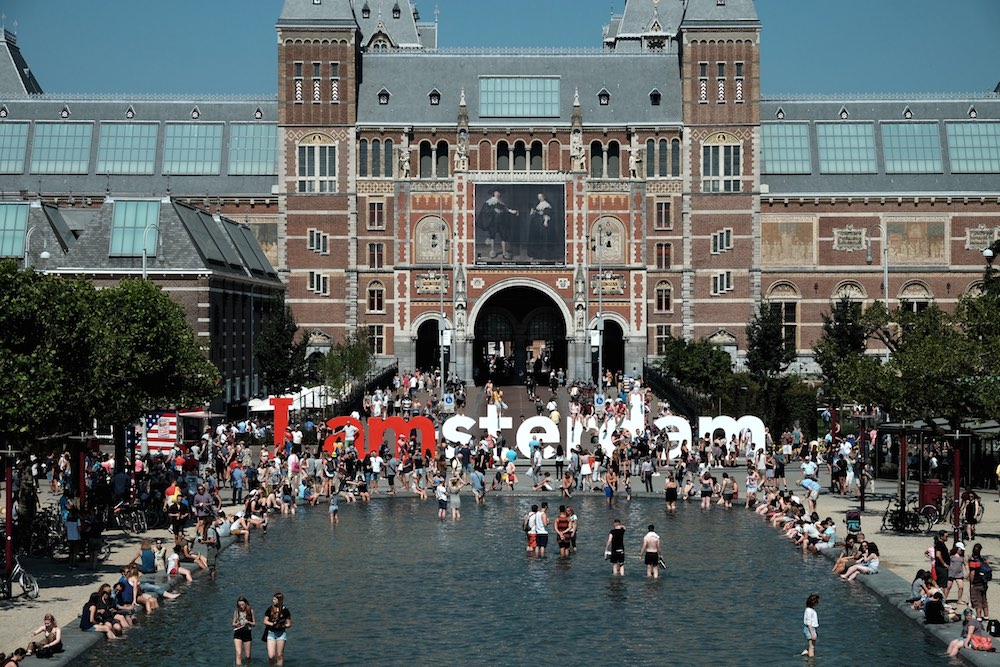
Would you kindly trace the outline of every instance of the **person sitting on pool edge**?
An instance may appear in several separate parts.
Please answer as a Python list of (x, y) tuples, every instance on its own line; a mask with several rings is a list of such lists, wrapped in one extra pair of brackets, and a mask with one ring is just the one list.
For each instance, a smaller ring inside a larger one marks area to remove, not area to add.
[(859, 573), (872, 575), (878, 573), (879, 565), (879, 553), (877, 545), (873, 542), (869, 542), (867, 551), (858, 563), (849, 567), (845, 573), (839, 577), (846, 581), (853, 581)]

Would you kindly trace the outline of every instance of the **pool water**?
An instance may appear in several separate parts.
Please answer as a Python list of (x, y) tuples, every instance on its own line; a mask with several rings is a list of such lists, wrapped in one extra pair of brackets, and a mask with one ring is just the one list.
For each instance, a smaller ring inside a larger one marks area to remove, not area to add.
[[(366, 505), (341, 505), (341, 523), (331, 530), (324, 505), (273, 521), (268, 537), (254, 533), (250, 549), (236, 543), (222, 554), (217, 583), (201, 577), (122, 641), (105, 643), (76, 661), (81, 665), (222, 665), (234, 662), (230, 625), (236, 598), (245, 595), (260, 619), (274, 592), (281, 590), (294, 618), (286, 649), (286, 665), (478, 665), (613, 664), (652, 665), (804, 664), (802, 618), (806, 596), (820, 593), (817, 665), (879, 665), (948, 664), (943, 645), (859, 584), (846, 584), (830, 574), (827, 559), (803, 556), (754, 514), (741, 509), (703, 511), (693, 502), (668, 515), (660, 501), (638, 500), (609, 509), (597, 495), (572, 499), (579, 518), (578, 553), (560, 559), (553, 533), (546, 559), (529, 558), (520, 524), (531, 499), (494, 496), (483, 507), (464, 496), (461, 521), (438, 520), (435, 503), (406, 498), (380, 499)], [(638, 551), (648, 523), (656, 524), (667, 566), (659, 580), (647, 580)], [(616, 516), (626, 524), (626, 577), (613, 577), (603, 555), (607, 534)], [(267, 664), (266, 647), (254, 631), (254, 664)], [(554, 495), (547, 497), (553, 522), (560, 502)]]

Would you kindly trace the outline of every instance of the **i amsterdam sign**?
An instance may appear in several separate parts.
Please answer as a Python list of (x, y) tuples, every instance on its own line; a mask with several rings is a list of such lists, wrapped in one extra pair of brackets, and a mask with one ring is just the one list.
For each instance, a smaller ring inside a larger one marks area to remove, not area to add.
[[(436, 454), (436, 439), (434, 423), (428, 418), (421, 416), (406, 419), (397, 416), (385, 418), (374, 417), (367, 420), (367, 427), (354, 416), (337, 416), (326, 421), (331, 433), (324, 442), (323, 449), (331, 453), (345, 443), (345, 427), (352, 425), (358, 430), (354, 444), (361, 459), (370, 451), (377, 451), (388, 432), (406, 436), (416, 430), (422, 445)], [(529, 443), (534, 439), (541, 443), (544, 458), (555, 456), (554, 445), (565, 442), (570, 450), (578, 449), (584, 432), (583, 423), (565, 420), (565, 441), (561, 437), (558, 424), (546, 416), (534, 416), (523, 421), (516, 431), (513, 447), (525, 457), (530, 456)], [(462, 444), (473, 444), (475, 437), (471, 431), (477, 426), (494, 437), (513, 427), (513, 419), (500, 414), (494, 405), (488, 405), (487, 415), (478, 419), (456, 414), (443, 422), (441, 432), (444, 441)], [(736, 419), (728, 416), (698, 417), (698, 434), (710, 436), (721, 429), (727, 441), (748, 429), (755, 450), (764, 449), (765, 431), (763, 422), (756, 416), (746, 415)], [(692, 425), (683, 417), (672, 415), (655, 418), (654, 425), (665, 433), (671, 444), (669, 455), (672, 459), (680, 454), (681, 443), (693, 444)], [(641, 434), (646, 430), (642, 420), (624, 419), (608, 419), (598, 425), (598, 442), (605, 451), (612, 451), (611, 437), (615, 430), (626, 430), (634, 434)], [(280, 445), (289, 421), (289, 410), (292, 399), (274, 397), (269, 400), (275, 409), (274, 445)]]

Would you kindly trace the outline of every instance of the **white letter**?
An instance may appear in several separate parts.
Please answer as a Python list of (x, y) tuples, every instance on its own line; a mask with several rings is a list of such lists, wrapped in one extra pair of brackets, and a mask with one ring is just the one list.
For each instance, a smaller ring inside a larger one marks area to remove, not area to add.
[(469, 444), (473, 439), (470, 433), (464, 432), (468, 429), (471, 430), (476, 424), (474, 419), (465, 415), (454, 415), (446, 420), (442, 426), (442, 433), (445, 440), (456, 442), (463, 444)]
[[(527, 458), (530, 458), (530, 451), (528, 447), (533, 431), (540, 430), (541, 432), (535, 434), (538, 440), (542, 445), (559, 442), (559, 434), (558, 427), (550, 418), (542, 416), (534, 416), (525, 420), (518, 429), (516, 436), (516, 446), (519, 452)], [(549, 446), (542, 449), (543, 457), (548, 459), (554, 455), (554, 448)]]
[(680, 455), (680, 448), (682, 443), (686, 441), (690, 449), (692, 445), (692, 436), (690, 424), (685, 418), (675, 415), (670, 415), (657, 418), (654, 423), (657, 428), (665, 432), (667, 438), (670, 443), (676, 443), (676, 447), (672, 447), (668, 448), (668, 460), (672, 460)]
[(490, 435), (497, 436), (501, 430), (513, 427), (511, 417), (501, 417), (499, 412), (494, 404), (487, 405), (487, 415), (479, 418), (479, 426), (487, 431)]

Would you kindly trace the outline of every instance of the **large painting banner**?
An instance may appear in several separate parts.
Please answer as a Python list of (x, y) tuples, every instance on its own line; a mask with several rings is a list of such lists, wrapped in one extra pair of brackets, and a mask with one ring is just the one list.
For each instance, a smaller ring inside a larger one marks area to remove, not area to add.
[(475, 189), (476, 219), (476, 264), (565, 264), (565, 205), (564, 184), (508, 184), (477, 184)]

